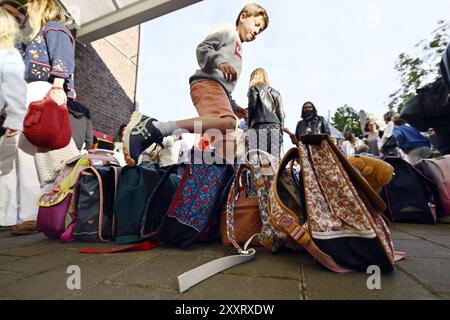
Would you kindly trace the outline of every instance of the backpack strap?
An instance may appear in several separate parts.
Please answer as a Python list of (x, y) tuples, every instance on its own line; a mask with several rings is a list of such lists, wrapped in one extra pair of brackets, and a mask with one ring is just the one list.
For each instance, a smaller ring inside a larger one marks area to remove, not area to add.
[(244, 250), (240, 250), (239, 255), (234, 255), (221, 258), (212, 261), (189, 271), (182, 274), (178, 277), (179, 290), (181, 294), (186, 291), (190, 288), (216, 274), (232, 267), (249, 261), (253, 259), (255, 255), (256, 250), (252, 248), (248, 249), (247, 248), (250, 243), (253, 239), (253, 235), (247, 242), (244, 247)]
[(235, 232), (235, 225), (234, 212), (235, 204), (240, 194), (241, 183), (242, 176), (245, 170), (249, 170), (249, 167), (244, 164), (239, 166), (237, 172), (235, 176), (228, 195), (226, 207), (226, 230), (228, 238), (235, 248), (237, 249), (238, 253), (244, 251), (236, 241)]
[(82, 249), (78, 252), (81, 252), (79, 253), (92, 254), (117, 253), (124, 252), (143, 251), (150, 250), (156, 247), (159, 243), (160, 242), (155, 240), (153, 241), (147, 241), (137, 244), (133, 246), (129, 246), (122, 248), (115, 248), (103, 250), (92, 248), (88, 248)]
[[(166, 170), (153, 189), (148, 198), (146, 204), (144, 211), (143, 219), (142, 220), (140, 230), (140, 236), (143, 238), (149, 239), (153, 239), (157, 238), (157, 234), (158, 232), (157, 230), (148, 234), (145, 234), (145, 227), (148, 216), (148, 213), (152, 204), (153, 200), (154, 200), (157, 193), (158, 193), (162, 186), (165, 182), (170, 176), (179, 166), (177, 165), (172, 165)], [(186, 166), (186, 172), (191, 169), (190, 168), (189, 166), (190, 165)]]

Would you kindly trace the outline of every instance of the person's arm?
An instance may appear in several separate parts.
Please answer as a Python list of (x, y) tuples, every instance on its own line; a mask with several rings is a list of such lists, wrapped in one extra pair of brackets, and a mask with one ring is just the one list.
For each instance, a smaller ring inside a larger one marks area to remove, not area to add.
[(322, 118), (322, 125), (321, 132), (323, 133), (327, 133), (325, 134), (331, 135), (331, 133), (328, 123), (325, 119), (326, 118)]
[(275, 112), (278, 119), (280, 121), (281, 127), (284, 127), (284, 123), (285, 115), (282, 101), (281, 96), (278, 92), (275, 93), (273, 97), (274, 97), (275, 107)]
[(354, 149), (356, 148), (353, 148), (352, 144), (346, 141), (344, 141), (341, 145), (341, 149), (346, 156), (348, 157), (354, 154)]
[(2, 80), (1, 87), (5, 102), (5, 111), (7, 116), (5, 122), (3, 123), (3, 127), (9, 129), (7, 133), (8, 136), (12, 136), (18, 134), (19, 130), (23, 130), (23, 120), (27, 111), (26, 100), (26, 83), (24, 79), (24, 65), (19, 63), (17, 64), (10, 63), (4, 65), (2, 72)]
[(217, 51), (231, 39), (230, 34), (230, 30), (227, 28), (220, 28), (207, 36), (197, 47), (196, 54), (198, 63), (201, 69), (206, 72), (218, 67), (223, 63), (227, 62), (223, 55)]
[(406, 141), (404, 136), (400, 129), (396, 128), (394, 128), (393, 132), (393, 136), (394, 136), (397, 142), (399, 148), (403, 150), (404, 149), (404, 145)]
[(257, 88), (255, 86), (251, 86), (249, 89), (248, 94), (248, 122), (249, 126), (251, 126), (254, 116), (258, 99), (258, 95), (259, 95)]
[(90, 149), (93, 143), (93, 131), (92, 120), (90, 119), (88, 119), (87, 123), (85, 141), (86, 145), (86, 149)]
[(61, 104), (65, 102), (67, 98), (64, 86), (67, 80), (73, 75), (75, 67), (74, 46), (74, 41), (68, 30), (63, 28), (50, 28), (44, 31), (51, 68), (50, 75), (53, 79), (53, 85), (51, 91), (52, 98), (59, 104)]

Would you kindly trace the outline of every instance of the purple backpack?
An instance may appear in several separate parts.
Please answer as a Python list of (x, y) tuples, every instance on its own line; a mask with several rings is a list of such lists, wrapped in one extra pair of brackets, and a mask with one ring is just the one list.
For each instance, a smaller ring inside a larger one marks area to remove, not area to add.
[(81, 155), (67, 161), (65, 167), (61, 170), (52, 187), (52, 191), (44, 194), (38, 199), (39, 207), (37, 221), (37, 230), (45, 234), (47, 237), (59, 239), (63, 242), (69, 242), (73, 241), (72, 232), (76, 215), (74, 205), (75, 195), (74, 197), (75, 190), (80, 178), (80, 173), (86, 168), (95, 165), (119, 165), (118, 161), (112, 156), (112, 152), (108, 150), (96, 149), (98, 150), (89, 150), (89, 153)]

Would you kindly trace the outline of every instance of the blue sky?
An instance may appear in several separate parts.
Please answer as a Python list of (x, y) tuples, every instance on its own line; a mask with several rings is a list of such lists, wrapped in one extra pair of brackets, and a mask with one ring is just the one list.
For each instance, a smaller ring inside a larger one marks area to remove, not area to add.
[[(243, 44), (243, 71), (233, 95), (239, 105), (246, 107), (248, 85), (250, 73), (257, 67), (264, 67), (269, 75), (271, 85), (281, 93), (287, 118), (286, 125), (293, 131), (300, 118), (300, 109), (304, 101), (314, 101), (320, 115), (333, 115), (338, 107), (347, 104), (358, 110), (362, 109), (381, 118), (387, 110), (388, 95), (399, 87), (397, 75), (393, 69), (395, 61), (401, 52), (414, 53), (414, 46), (419, 40), (429, 38), (439, 19), (449, 19), (450, 0), (343, 0), (339, 1), (325, 0), (263, 0), (257, 2), (269, 12), (270, 26), (256, 41)], [(239, 0), (206, 0), (148, 22), (144, 24), (140, 65), (139, 98), (139, 110), (162, 121), (183, 119), (198, 116), (190, 99), (188, 79), (198, 67), (195, 54), (196, 47), (216, 24), (223, 22), (234, 22), (239, 11), (248, 2)]]

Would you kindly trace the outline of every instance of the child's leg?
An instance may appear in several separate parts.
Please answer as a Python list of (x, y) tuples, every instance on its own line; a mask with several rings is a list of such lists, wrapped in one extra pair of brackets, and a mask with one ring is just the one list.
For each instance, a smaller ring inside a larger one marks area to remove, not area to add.
[(0, 226), (12, 226), (17, 224), (18, 214), (17, 183), (17, 159), (18, 141), (19, 135), (11, 137), (3, 136), (0, 140)]
[[(223, 88), (217, 81), (207, 80), (194, 84), (191, 88), (191, 97), (200, 117), (172, 122), (159, 122), (155, 119), (147, 117), (138, 112), (134, 112), (131, 119), (124, 132), (123, 138), (124, 154), (126, 162), (130, 166), (134, 166), (142, 152), (154, 143), (161, 144), (163, 137), (171, 135), (179, 128), (191, 133), (204, 133), (209, 130), (214, 129), (222, 133), (236, 129), (236, 117), (233, 112), (227, 95)], [(216, 137), (215, 141), (218, 146), (218, 155), (223, 156), (223, 142), (228, 138)]]

